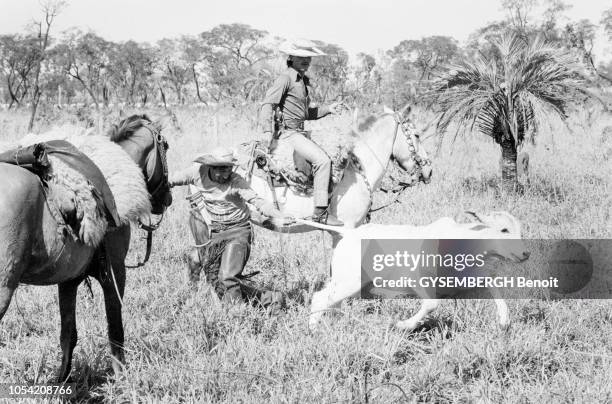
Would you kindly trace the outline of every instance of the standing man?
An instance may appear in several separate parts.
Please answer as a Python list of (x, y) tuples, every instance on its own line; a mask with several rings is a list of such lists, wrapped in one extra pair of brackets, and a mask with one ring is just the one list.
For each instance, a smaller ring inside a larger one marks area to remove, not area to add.
[(253, 205), (263, 214), (278, 220), (284, 225), (293, 223), (293, 218), (286, 216), (271, 204), (260, 197), (251, 189), (245, 179), (233, 171), (237, 161), (230, 149), (219, 147), (193, 160), (196, 164), (172, 176), (169, 182), (171, 187), (179, 185), (194, 185), (198, 191), (188, 197), (191, 207), (190, 227), (196, 243), (196, 248), (188, 257), (191, 281), (197, 280), (203, 266), (208, 280), (221, 300), (233, 302), (244, 300), (253, 300), (261, 306), (275, 309), (282, 305), (283, 297), (277, 292), (259, 290), (242, 282), (242, 273), (250, 255), (253, 233), (250, 221), (250, 211), (246, 203)]
[[(339, 103), (333, 103), (327, 106), (317, 107), (311, 107), (309, 77), (305, 75), (311, 63), (311, 57), (326, 55), (309, 40), (297, 40), (290, 42), (285, 42), (279, 49), (288, 56), (287, 61), (287, 68), (276, 80), (272, 86), (267, 92), (260, 113), (264, 132), (272, 141), (277, 138), (279, 143), (286, 142), (292, 147), (295, 152), (311, 164), (314, 177), (314, 209), (312, 220), (324, 224), (336, 226), (343, 226), (342, 222), (328, 213), (329, 195), (329, 187), (331, 179), (331, 160), (322, 148), (310, 139), (308, 132), (304, 131), (304, 120), (317, 120), (331, 113), (338, 113)], [(278, 132), (271, 138), (276, 126)]]

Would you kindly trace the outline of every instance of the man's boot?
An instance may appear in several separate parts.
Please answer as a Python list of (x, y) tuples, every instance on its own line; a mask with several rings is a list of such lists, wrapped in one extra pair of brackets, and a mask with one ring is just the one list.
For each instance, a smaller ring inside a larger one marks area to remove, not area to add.
[(312, 217), (312, 221), (332, 226), (342, 226), (345, 224), (334, 216), (329, 214), (327, 205), (324, 207), (315, 207), (315, 209)]
[(245, 239), (244, 242), (237, 242), (233, 241), (227, 244), (222, 256), (218, 275), (221, 286), (224, 301), (235, 302), (242, 301), (244, 297), (241, 290), (239, 276), (241, 275), (249, 255), (249, 248)]

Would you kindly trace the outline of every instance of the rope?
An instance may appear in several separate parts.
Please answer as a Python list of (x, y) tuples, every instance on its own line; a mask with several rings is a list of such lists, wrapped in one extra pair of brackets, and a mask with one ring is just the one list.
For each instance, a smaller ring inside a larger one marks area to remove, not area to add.
[(120, 303), (120, 306), (123, 307), (123, 301), (119, 291), (115, 276), (113, 267), (111, 266), (113, 265), (109, 265), (111, 275), (113, 283), (117, 297)]

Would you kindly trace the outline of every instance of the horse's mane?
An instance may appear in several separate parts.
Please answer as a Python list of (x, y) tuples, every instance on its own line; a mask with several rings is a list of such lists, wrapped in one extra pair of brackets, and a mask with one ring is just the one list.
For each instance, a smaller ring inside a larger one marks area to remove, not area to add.
[(117, 124), (112, 125), (111, 129), (108, 132), (111, 141), (115, 142), (119, 142), (128, 138), (135, 132), (146, 124), (153, 121), (145, 114), (134, 114), (122, 120)]
[(357, 121), (352, 124), (348, 132), (348, 137), (351, 138), (351, 142), (346, 142), (340, 149), (337, 154), (337, 158), (336, 160), (338, 169), (343, 169), (351, 162), (359, 169), (361, 162), (358, 156), (354, 152), (355, 140), (359, 140), (363, 137), (364, 133), (372, 129), (375, 123), (379, 121), (382, 118), (390, 114), (384, 112), (377, 114), (370, 114), (358, 117)]

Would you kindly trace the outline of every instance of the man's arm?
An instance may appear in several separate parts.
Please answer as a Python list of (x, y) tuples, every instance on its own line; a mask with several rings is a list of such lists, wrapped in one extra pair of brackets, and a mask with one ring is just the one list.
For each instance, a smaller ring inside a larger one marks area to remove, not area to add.
[(330, 114), (339, 114), (343, 105), (343, 101), (337, 101), (330, 104), (324, 106), (312, 108), (308, 108), (308, 120), (314, 120), (319, 119), (326, 116)]
[(260, 111), (259, 122), (262, 132), (272, 132), (274, 129), (274, 125), (273, 110), (275, 106), (279, 105), (289, 88), (290, 83), (289, 78), (285, 73), (276, 79), (273, 84), (268, 90), (264, 98)]
[(193, 164), (193, 165), (171, 175), (169, 181), (170, 186), (174, 186), (194, 184), (199, 177), (201, 164)]
[(248, 203), (256, 207), (256, 209), (264, 215), (269, 217), (283, 219), (289, 217), (279, 210), (275, 208), (273, 204), (260, 197), (248, 184), (241, 176), (234, 174), (235, 176), (232, 180), (232, 186), (241, 197)]
[(320, 107), (308, 108), (308, 120), (316, 120), (324, 117), (330, 114), (331, 112), (329, 106), (322, 106)]

